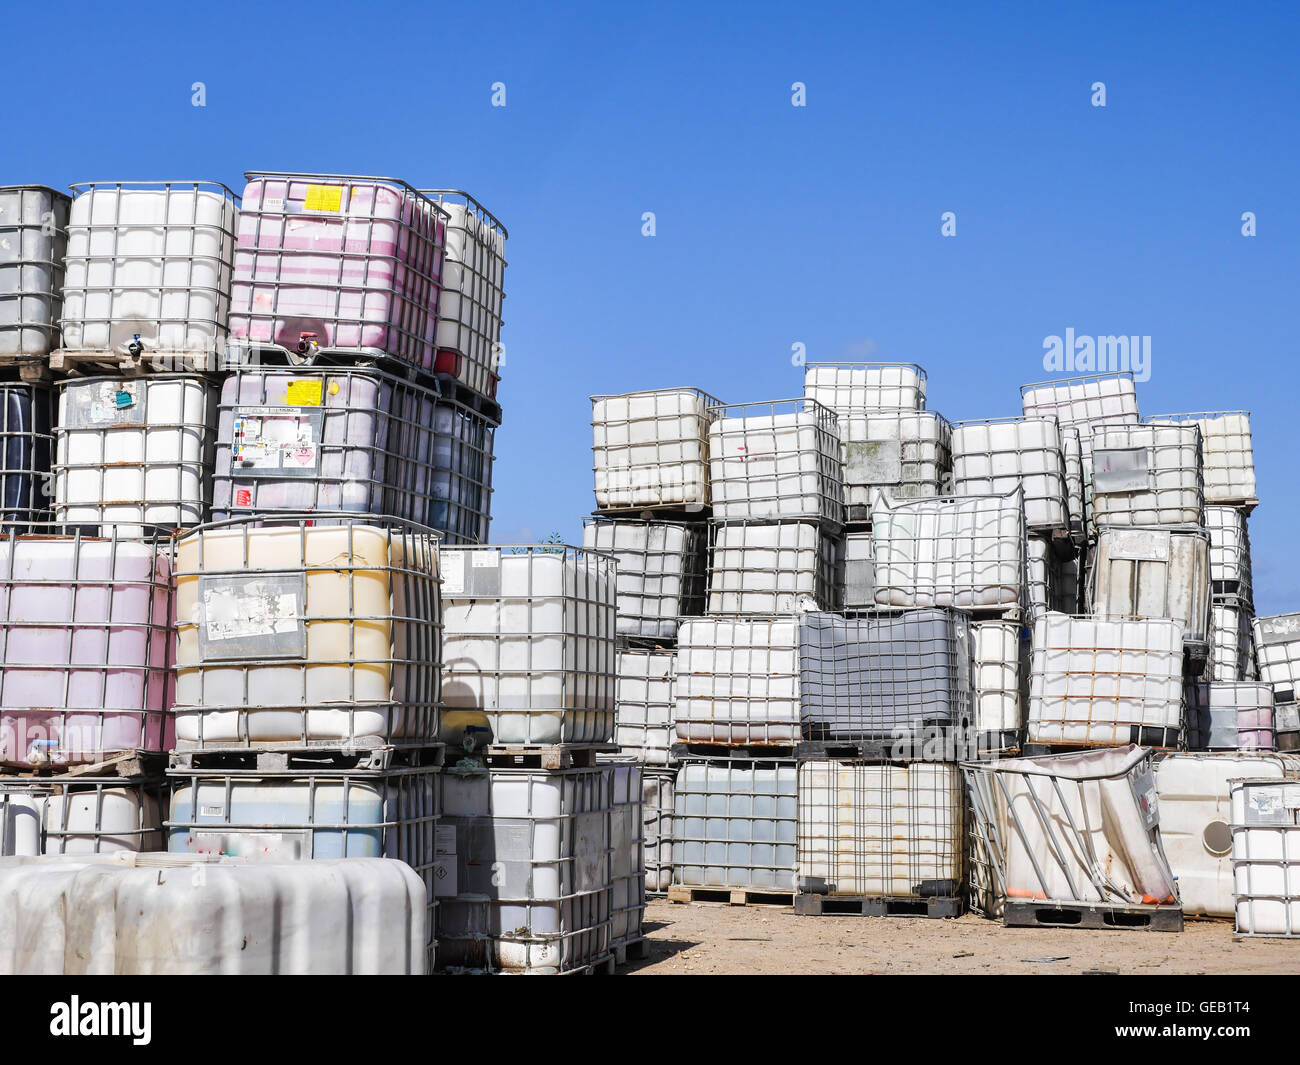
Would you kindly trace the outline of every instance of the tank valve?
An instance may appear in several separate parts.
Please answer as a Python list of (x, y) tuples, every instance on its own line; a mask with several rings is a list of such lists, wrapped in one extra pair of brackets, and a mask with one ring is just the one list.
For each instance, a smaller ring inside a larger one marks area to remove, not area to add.
[(296, 349), (299, 354), (314, 354), (318, 347), (317, 342), (317, 334), (312, 332), (300, 333), (300, 337)]
[(139, 358), (145, 348), (142, 343), (140, 334), (134, 334), (133, 341), (128, 347), (128, 351), (131, 356), (135, 358)]

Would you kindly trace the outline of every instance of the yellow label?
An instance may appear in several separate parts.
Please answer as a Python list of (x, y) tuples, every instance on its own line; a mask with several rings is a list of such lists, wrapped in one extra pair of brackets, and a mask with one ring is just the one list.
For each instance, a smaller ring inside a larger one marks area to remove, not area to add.
[(322, 382), (318, 380), (296, 380), (288, 383), (286, 390), (286, 404), (293, 406), (322, 406)]
[(304, 210), (337, 212), (341, 211), (342, 186), (332, 185), (308, 185), (303, 207)]

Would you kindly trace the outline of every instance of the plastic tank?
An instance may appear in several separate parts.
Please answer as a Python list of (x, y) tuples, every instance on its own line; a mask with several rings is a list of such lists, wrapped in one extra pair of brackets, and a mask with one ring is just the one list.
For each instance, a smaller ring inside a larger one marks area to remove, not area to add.
[(945, 419), (935, 412), (912, 410), (876, 410), (858, 407), (835, 409), (840, 434), (845, 502), (854, 520), (865, 514), (883, 491), (893, 498), (935, 497), (944, 493), (946, 479), (952, 470), (951, 427)]
[(801, 609), (838, 609), (843, 601), (842, 535), (812, 522), (780, 522), (762, 523), (730, 521), (710, 523), (711, 541), (708, 604), (708, 614), (782, 614)]
[(619, 758), (605, 761), (602, 766), (609, 771), (608, 784), (610, 791), (610, 831), (612, 874), (611, 944), (617, 948), (642, 938), (645, 906), (646, 870), (644, 850), (643, 769), (640, 763), (631, 759)]
[(1204, 502), (1199, 431), (1195, 425), (1164, 426), (1154, 425), (1125, 426), (1097, 426), (1092, 435), (1092, 519), (1095, 527), (1109, 526), (1202, 525)]
[(648, 893), (664, 894), (672, 882), (673, 824), (675, 796), (675, 783), (678, 770), (674, 767), (670, 769), (647, 768), (643, 775), (643, 831), (646, 874), (645, 884)]
[(595, 518), (584, 521), (583, 548), (612, 555), (617, 563), (617, 633), (622, 636), (672, 640), (676, 637), (679, 619), (704, 613), (706, 540), (703, 526), (698, 523)]
[(973, 664), (974, 727), (987, 750), (1018, 747), (1024, 724), (1023, 690), (1027, 687), (1028, 672), (1024, 658), (1028, 649), (1028, 640), (1022, 640), (1020, 623), (1003, 621), (984, 621), (971, 624)]
[(1234, 682), (1255, 679), (1255, 674), (1251, 635), (1253, 610), (1249, 602), (1235, 596), (1214, 596), (1211, 607), (1211, 642), (1210, 679), (1217, 682)]
[(51, 407), (49, 391), (38, 386), (4, 382), (0, 387), (0, 530), (28, 531), (32, 524), (48, 520), (50, 507), (49, 480), (52, 452)]
[(844, 533), (843, 567), (844, 577), (844, 597), (843, 604), (846, 609), (868, 608), (874, 605), (875, 589), (875, 573), (874, 550), (870, 531), (851, 530)]
[(674, 688), (676, 650), (620, 648), (618, 652), (618, 672), (616, 692), (616, 724), (614, 741), (624, 753), (634, 754), (646, 763), (661, 765), (669, 763), (671, 748), (676, 739)]
[(1239, 936), (1300, 937), (1300, 815), (1300, 780), (1242, 779), (1230, 781), (1232, 846), (1231, 851), (1234, 878), (1235, 930)]
[(1250, 542), (1246, 514), (1238, 508), (1218, 505), (1207, 505), (1205, 509), (1205, 525), (1210, 538), (1210, 569), (1215, 593), (1238, 594), (1250, 597), (1252, 589)]
[(1069, 490), (1060, 428), (1054, 416), (959, 422), (952, 428), (952, 467), (954, 491), (957, 496), (1004, 495), (1021, 488), (1023, 495), (1026, 525), (1032, 531), (1066, 530), (1070, 528)]
[(1205, 499), (1207, 503), (1242, 505), (1257, 503), (1250, 416), (1248, 411), (1202, 412), (1156, 416), (1145, 419), (1149, 424), (1170, 425), (1197, 425), (1201, 434)]
[(1130, 372), (1111, 375), (1092, 375), (1028, 384), (1021, 387), (1023, 413), (1026, 417), (1050, 415), (1055, 416), (1062, 427), (1074, 427), (1080, 431), (1081, 457), (1085, 469), (1091, 469), (1092, 447), (1091, 433), (1094, 427), (1107, 424), (1134, 425), (1140, 423), (1134, 378)]
[(71, 199), (66, 194), (45, 186), (0, 186), (0, 356), (24, 356), (37, 360), (47, 356), (57, 345), (62, 310), (68, 221)]
[(45, 854), (83, 855), (162, 850), (160, 798), (161, 785), (157, 781), (111, 778), (112, 777), (0, 778), (0, 856), (33, 856)]
[(805, 364), (804, 383), (804, 396), (838, 413), (842, 410), (854, 408), (863, 409), (899, 408), (924, 411), (926, 395), (926, 371), (916, 364), (889, 363), (814, 362)]
[(1198, 527), (1170, 528), (1130, 528), (1101, 528), (1095, 543), (1089, 591), (1091, 612), (1098, 616), (1130, 616), (1138, 618), (1171, 618), (1184, 624), (1184, 642), (1208, 645), (1210, 620), (1210, 541), (1204, 530)]
[(1277, 702), (1295, 702), (1295, 694), (1300, 688), (1300, 613), (1255, 617), (1253, 625), (1254, 646), (1260, 679), (1271, 685)]
[(1056, 554), (1048, 541), (1030, 534), (1026, 539), (1026, 567), (1028, 616), (1032, 619), (1050, 611), (1075, 614), (1083, 608), (1081, 594), (1084, 582), (1080, 578), (1080, 570), (1083, 565), (1081, 558), (1063, 559)]
[(1233, 683), (1188, 681), (1186, 685), (1187, 734), (1185, 738), (1187, 748), (1192, 751), (1275, 750), (1273, 693), (1269, 686), (1260, 682), (1237, 682)]

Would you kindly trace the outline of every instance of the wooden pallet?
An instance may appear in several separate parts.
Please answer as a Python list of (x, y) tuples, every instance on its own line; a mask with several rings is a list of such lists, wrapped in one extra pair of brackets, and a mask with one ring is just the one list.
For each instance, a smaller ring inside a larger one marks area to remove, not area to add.
[(6, 354), (0, 356), (0, 379), (8, 383), (19, 382), (29, 384), (48, 385), (52, 380), (47, 357)]
[(51, 353), (48, 364), (50, 372), (67, 376), (104, 375), (132, 378), (153, 375), (161, 372), (212, 375), (221, 369), (221, 359), (217, 354), (201, 355), (191, 352), (142, 351), (138, 356), (111, 349), (86, 350), (60, 349)]
[(264, 772), (306, 771), (327, 769), (377, 771), (401, 768), (440, 767), (445, 764), (446, 746), (441, 744), (409, 748), (388, 746), (347, 748), (307, 746), (297, 741), (290, 744), (267, 743), (264, 748), (236, 747), (207, 747), (200, 749), (178, 749), (169, 756), (169, 769), (183, 771), (257, 770)]
[(666, 895), (668, 902), (683, 904), (706, 903), (720, 903), (736, 906), (758, 906), (789, 907), (794, 905), (794, 892), (758, 891), (747, 889), (694, 887), (674, 884), (669, 886)]
[(803, 916), (918, 917), (932, 919), (947, 919), (960, 917), (964, 909), (963, 899), (947, 897), (935, 898), (850, 896), (834, 896), (802, 893), (795, 896), (794, 913)]
[(1132, 905), (1049, 900), (1031, 902), (1009, 899), (1004, 903), (1003, 922), (1005, 927), (1040, 928), (1080, 928), (1094, 930), (1140, 930), (1166, 932), (1182, 932), (1184, 927), (1183, 911), (1179, 905)]
[(620, 748), (614, 744), (565, 744), (543, 745), (521, 744), (490, 744), (477, 755), (487, 765), (503, 768), (536, 768), (546, 770), (563, 770), (573, 768), (590, 768), (596, 765), (598, 755), (619, 753)]
[(0, 775), (26, 779), (46, 781), (83, 778), (109, 778), (126, 779), (160, 777), (165, 768), (167, 756), (161, 753), (141, 750), (114, 754), (98, 762), (72, 765), (32, 765), (28, 764), (0, 767)]

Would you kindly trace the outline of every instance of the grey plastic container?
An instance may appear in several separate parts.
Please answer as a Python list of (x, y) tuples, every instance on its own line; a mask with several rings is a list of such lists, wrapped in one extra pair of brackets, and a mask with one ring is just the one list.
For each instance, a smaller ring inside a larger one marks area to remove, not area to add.
[(0, 355), (43, 359), (58, 346), (70, 203), (70, 196), (45, 186), (0, 186)]

